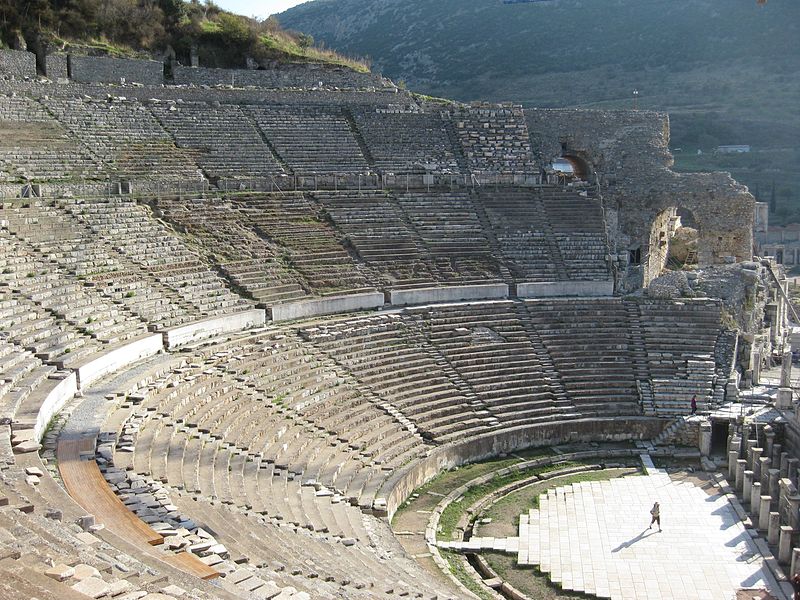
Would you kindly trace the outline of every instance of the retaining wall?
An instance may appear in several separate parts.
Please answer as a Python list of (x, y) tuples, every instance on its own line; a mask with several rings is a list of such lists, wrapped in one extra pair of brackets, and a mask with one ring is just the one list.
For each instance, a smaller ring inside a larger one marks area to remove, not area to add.
[(163, 83), (163, 63), (157, 61), (133, 59), (121, 59), (105, 57), (97, 57), (69, 55), (69, 74), (72, 81), (87, 83), (120, 83), (123, 78), (126, 83), (138, 83), (150, 85), (159, 85)]
[(227, 333), (264, 326), (266, 322), (266, 312), (262, 309), (254, 309), (248, 311), (227, 315), (192, 323), (163, 332), (163, 344), (167, 349), (171, 349)]
[(388, 292), (390, 305), (406, 305), (473, 300), (498, 299), (508, 298), (509, 292), (508, 284), (480, 284), (480, 285), (421, 288), (394, 290)]
[(292, 320), (321, 315), (352, 312), (380, 307), (384, 306), (384, 294), (380, 292), (366, 292), (364, 293), (329, 297), (279, 304), (269, 307), (268, 311), (271, 320), (275, 322)]
[(209, 86), (218, 85), (231, 85), (236, 87), (287, 88), (309, 89), (321, 87), (359, 89), (384, 86), (380, 77), (369, 73), (360, 73), (343, 68), (339, 69), (313, 66), (291, 66), (264, 70), (204, 68), (177, 66), (173, 69), (174, 83), (181, 85)]
[(27, 78), (35, 78), (37, 74), (36, 69), (36, 59), (34, 54), (26, 51), (8, 50), (0, 50), (0, 77), (9, 77), (17, 79)]
[(376, 498), (377, 513), (383, 513), (383, 504), (390, 520), (397, 509), (414, 490), (431, 480), (440, 472), (460, 465), (536, 446), (549, 446), (570, 442), (615, 441), (652, 439), (662, 431), (666, 422), (660, 419), (648, 417), (618, 417), (572, 420), (517, 428), (473, 438), (461, 444), (434, 449), (427, 458), (397, 471), (385, 482)]
[(68, 54), (55, 53), (54, 54), (50, 54), (45, 57), (45, 75), (50, 79), (55, 81), (68, 79), (69, 75), (68, 68)]
[(156, 354), (163, 349), (163, 337), (159, 334), (152, 334), (105, 353), (100, 357), (88, 363), (77, 368), (78, 388), (85, 389), (97, 380), (110, 373), (117, 371), (142, 359)]
[(517, 296), (521, 298), (554, 297), (596, 297), (613, 296), (614, 290), (613, 280), (605, 281), (573, 281), (517, 283), (516, 288)]
[(77, 374), (74, 372), (68, 376), (57, 384), (48, 394), (42, 403), (36, 416), (33, 435), (36, 442), (40, 443), (49, 422), (74, 396), (78, 392)]

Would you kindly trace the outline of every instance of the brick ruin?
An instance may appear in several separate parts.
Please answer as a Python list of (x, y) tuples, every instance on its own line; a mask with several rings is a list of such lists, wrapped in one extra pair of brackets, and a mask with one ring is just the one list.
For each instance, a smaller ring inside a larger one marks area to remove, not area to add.
[[(692, 395), (706, 416), (738, 399), (739, 389), (755, 383), (786, 340), (785, 279), (773, 260), (752, 258), (753, 197), (726, 175), (672, 173), (667, 115), (649, 112), (522, 109), (518, 106), (439, 102), (410, 94), (377, 76), (303, 67), (263, 71), (177, 70), (175, 84), (163, 85), (153, 63), (115, 79), (128, 63), (53, 58), (54, 78), (37, 80), (26, 67), (4, 68), (0, 51), (0, 349), (3, 377), (0, 399), (0, 531), (45, 540), (35, 552), (2, 536), (1, 595), (12, 585), (43, 598), (66, 593), (189, 593), (199, 598), (462, 597), (400, 548), (386, 521), (418, 487), (446, 468), (535, 446), (601, 442), (707, 443), (707, 425), (682, 425)], [(671, 269), (669, 246), (679, 224), (697, 229), (696, 269)], [(572, 174), (553, 167), (559, 159), (570, 162)], [(751, 431), (730, 419), (741, 440)]]

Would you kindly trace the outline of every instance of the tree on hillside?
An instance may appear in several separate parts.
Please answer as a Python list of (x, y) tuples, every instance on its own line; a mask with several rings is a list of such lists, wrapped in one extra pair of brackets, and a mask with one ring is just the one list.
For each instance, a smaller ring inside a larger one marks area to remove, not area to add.
[(776, 194), (776, 188), (775, 181), (773, 178), (772, 184), (770, 200), (769, 205), (769, 212), (775, 213), (777, 209)]

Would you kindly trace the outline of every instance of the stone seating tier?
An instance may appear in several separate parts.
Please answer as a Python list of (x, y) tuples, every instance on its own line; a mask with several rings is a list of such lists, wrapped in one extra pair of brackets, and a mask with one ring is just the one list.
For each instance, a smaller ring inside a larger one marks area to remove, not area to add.
[(281, 194), (277, 195), (253, 195), (236, 197), (233, 204), (249, 225), (261, 236), (273, 240), (287, 251), (286, 261), (305, 278), (310, 288), (319, 293), (341, 293), (372, 288), (343, 244), (339, 233), (333, 229), (325, 219), (320, 206), (304, 194)]
[[(138, 385), (117, 389), (100, 439), (111, 440), (110, 451), (99, 448), (109, 483), (124, 503), (139, 505), (117, 474), (162, 487), (169, 497), (159, 496), (164, 513), (136, 513), (157, 531), (165, 531), (164, 519), (198, 520), (212, 529), (230, 557), (197, 554), (221, 567), (223, 589), (231, 590), (238, 560), (250, 577), (325, 597), (368, 598), (372, 594), (404, 595), (417, 568), (375, 539), (385, 493), (403, 468), (423, 458), (432, 447), (522, 426), (563, 423), (584, 417), (641, 414), (635, 383), (645, 380), (652, 384), (658, 415), (676, 407), (691, 390), (704, 390), (702, 408), (714, 394), (720, 303), (706, 300), (671, 301), (648, 299), (553, 299), (442, 304), (374, 314), (336, 317), (236, 335), (160, 358), (170, 363), (149, 377), (131, 372)], [(11, 336), (0, 340), (0, 358), (23, 371), (9, 382), (9, 390), (42, 365)], [(691, 344), (679, 350), (666, 340), (662, 330), (687, 320), (700, 332)], [(10, 268), (27, 258), (19, 247), (4, 256)], [(22, 296), (3, 306), (0, 315), (26, 302)], [(5, 393), (3, 411), (16, 410)], [(425, 581), (432, 594), (439, 584)]]
[(270, 237), (260, 235), (252, 226), (247, 218), (242, 218), (237, 206), (229, 202), (199, 199), (191, 200), (158, 199), (156, 206), (159, 212), (180, 230), (187, 233), (189, 241), (195, 241), (198, 252), (205, 254), (208, 260), (216, 264), (230, 282), (261, 304), (267, 304), (306, 297), (310, 283), (298, 273), (289, 269), (284, 249)]
[(375, 167), (379, 172), (402, 175), (412, 173), (440, 172), (461, 174), (461, 169), (447, 131), (447, 122), (440, 112), (427, 113), (419, 112), (388, 112), (379, 107), (365, 110), (352, 111), (355, 121), (374, 160)]
[(127, 259), (139, 265), (148, 272), (161, 284), (176, 291), (198, 316), (211, 316), (248, 308), (248, 303), (240, 297), (232, 293), (221, 278), (214, 273), (169, 230), (153, 218), (148, 208), (126, 200), (113, 201), (86, 201), (70, 205), (66, 208), (95, 234), (118, 250)]
[(217, 104), (210, 106), (206, 103), (159, 103), (150, 103), (149, 108), (164, 127), (174, 138), (179, 148), (185, 149), (197, 162), (207, 176), (212, 180), (262, 177), (266, 174), (279, 175), (284, 172), (247, 112), (238, 106)]
[(200, 181), (204, 178), (189, 154), (177, 148), (173, 139), (143, 104), (133, 101), (91, 101), (75, 99), (63, 99), (51, 97), (40, 100), (44, 105), (85, 147), (110, 167), (111, 171), (116, 177), (149, 179), (164, 181)]
[(50, 115), (36, 100), (19, 96), (0, 96), (0, 182), (51, 181), (94, 179), (104, 178), (104, 169), (79, 142), (70, 136), (69, 132)]
[(423, 242), (426, 254), (430, 256), (437, 269), (436, 277), (438, 281), (483, 282), (500, 279), (500, 271), (497, 259), (492, 255), (489, 241), (467, 193), (451, 193), (443, 192), (434, 194), (416, 193), (406, 193), (398, 196), (399, 205)]
[(352, 173), (367, 173), (370, 169), (344, 112), (334, 107), (317, 107), (285, 106), (278, 109), (264, 107), (250, 106), (245, 109), (270, 141), (278, 156), (294, 172), (307, 174)]

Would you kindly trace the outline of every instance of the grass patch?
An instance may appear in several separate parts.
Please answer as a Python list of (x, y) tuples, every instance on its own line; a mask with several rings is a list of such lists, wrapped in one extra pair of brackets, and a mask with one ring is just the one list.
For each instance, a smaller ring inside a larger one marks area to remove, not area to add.
[[(430, 494), (446, 495), (454, 489), (484, 474), (510, 466), (522, 461), (518, 457), (524, 455), (520, 453), (512, 457), (498, 458), (457, 467), (441, 473), (428, 483), (415, 490), (410, 499), (403, 503), (395, 513), (393, 520), (411, 507), (414, 502), (413, 496), (417, 495), (421, 497)], [(553, 454), (547, 450), (537, 449), (533, 451), (542, 457)], [(438, 500), (434, 504), (438, 503)]]
[(486, 483), (474, 486), (468, 489), (460, 499), (449, 504), (442, 513), (439, 523), (439, 533), (442, 539), (451, 539), (461, 517), (470, 506), (482, 498), (505, 486), (540, 474), (583, 464), (576, 462), (563, 462), (534, 469), (517, 471), (503, 476), (496, 476)]
[(475, 581), (468, 570), (470, 568), (467, 564), (465, 558), (456, 552), (448, 551), (441, 551), (442, 556), (448, 563), (451, 573), (469, 590), (484, 600), (492, 600), (493, 596), (484, 588)]
[(549, 578), (535, 566), (516, 566), (516, 556), (497, 553), (483, 553), (484, 557), (493, 570), (502, 578), (529, 597), (538, 600), (582, 600), (596, 597), (576, 592), (567, 592), (551, 582)]

